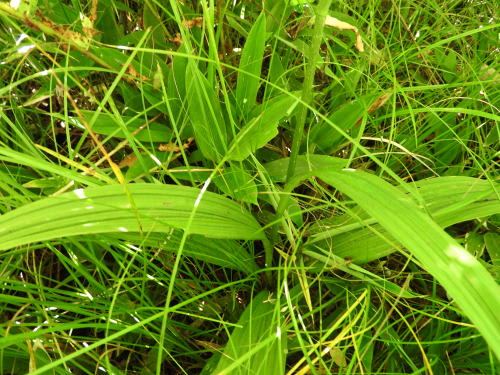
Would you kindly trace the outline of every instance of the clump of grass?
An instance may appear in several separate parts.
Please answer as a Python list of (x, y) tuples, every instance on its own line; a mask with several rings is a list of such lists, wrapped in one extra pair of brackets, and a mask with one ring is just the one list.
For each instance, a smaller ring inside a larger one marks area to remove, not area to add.
[[(498, 110), (495, 3), (411, 2), (263, 2), (191, 2), (51, 1), (0, 3), (0, 106), (0, 263), (1, 307), (0, 370), (1, 374), (94, 374), (305, 374), (496, 373), (500, 354), (497, 286), (499, 259), (497, 170)], [(333, 17), (361, 31), (363, 51), (353, 31), (330, 28)]]

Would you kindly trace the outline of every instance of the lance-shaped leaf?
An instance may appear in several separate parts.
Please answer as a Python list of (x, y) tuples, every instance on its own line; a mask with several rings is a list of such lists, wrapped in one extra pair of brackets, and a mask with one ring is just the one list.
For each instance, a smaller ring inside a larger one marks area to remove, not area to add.
[[(370, 112), (370, 109), (377, 100), (377, 93), (372, 93), (360, 97), (353, 101), (345, 104), (339, 108), (335, 110), (333, 114), (329, 117), (329, 121), (336, 125), (345, 132), (354, 132), (356, 125), (362, 118), (365, 113)], [(332, 152), (338, 144), (342, 141), (343, 137), (337, 130), (328, 123), (321, 121), (313, 126), (310, 135), (311, 141), (327, 154)]]
[(474, 324), (489, 344), (493, 352), (500, 358), (500, 321), (498, 313), (500, 310), (499, 289), (492, 277), (479, 261), (447, 234), (432, 218), (422, 211), (402, 192), (377, 176), (354, 170), (332, 170), (318, 170), (314, 174), (350, 197), (365, 211), (385, 228), (391, 236), (411, 252), (431, 275), (436, 278)]
[(279, 327), (276, 317), (276, 304), (270, 300), (268, 292), (263, 291), (254, 297), (238, 321), (238, 326), (233, 331), (215, 370), (212, 374), (266, 374), (273, 375), (284, 374), (285, 360), (286, 338)]
[[(262, 67), (263, 56), (265, 48), (266, 32), (266, 19), (264, 13), (261, 13), (252, 27), (244, 46), (241, 57), (239, 67), (240, 71), (237, 78), (236, 97), (237, 104), (243, 109), (252, 109), (255, 106), (257, 94), (260, 84), (260, 75)], [(245, 110), (242, 112), (248, 112)]]
[(231, 145), (228, 158), (232, 160), (240, 161), (246, 159), (249, 155), (265, 145), (278, 134), (278, 129), (279, 121), (285, 117), (290, 115), (299, 101), (296, 97), (284, 94), (261, 105), (262, 109), (260, 113), (241, 129)]
[[(439, 226), (443, 228), (472, 219), (490, 216), (500, 212), (500, 202), (495, 191), (495, 185), (490, 181), (467, 177), (439, 177), (420, 181), (399, 187), (402, 192), (411, 190), (420, 197), (422, 206)], [(310, 236), (308, 244), (314, 243), (324, 247), (332, 247), (335, 254), (342, 257), (350, 257), (357, 263), (366, 263), (393, 253), (401, 245), (389, 233), (384, 227), (359, 207), (351, 209), (350, 213), (318, 221), (309, 230)], [(411, 202), (412, 196), (406, 192), (407, 199)]]
[[(202, 192), (198, 189), (184, 186), (151, 184), (129, 184), (127, 193), (123, 185), (112, 185), (78, 190), (58, 196), (43, 199), (26, 205), (0, 216), (0, 249), (6, 249), (30, 243), (77, 235), (116, 232), (167, 232), (173, 228), (187, 230), (192, 234), (200, 234), (208, 237), (232, 239), (258, 239), (263, 237), (260, 227), (252, 215), (235, 202), (211, 192)], [(196, 212), (192, 215), (194, 208)]]
[[(340, 158), (332, 157), (327, 155), (313, 154), (308, 154), (304, 155), (299, 155), (296, 162), (295, 173), (297, 175), (302, 175), (315, 170), (326, 168), (333, 168), (339, 170), (347, 166), (348, 160)], [(265, 168), (273, 180), (277, 182), (285, 182), (289, 162), (289, 158), (281, 158), (265, 164)]]
[(218, 99), (214, 90), (195, 64), (191, 63), (187, 66), (186, 75), (188, 113), (194, 130), (195, 138), (196, 143), (203, 154), (207, 158), (214, 161), (220, 161), (227, 149), (227, 131), (226, 126)]
[(257, 187), (252, 176), (242, 168), (236, 165), (234, 165), (227, 168), (220, 174), (214, 178), (214, 183), (225, 193), (237, 200), (240, 200), (244, 202), (252, 203), (257, 205)]

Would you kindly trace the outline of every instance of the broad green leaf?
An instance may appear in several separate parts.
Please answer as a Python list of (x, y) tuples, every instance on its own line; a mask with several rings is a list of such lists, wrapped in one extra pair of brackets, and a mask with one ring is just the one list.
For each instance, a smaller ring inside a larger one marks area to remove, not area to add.
[[(154, 122), (146, 126), (135, 135), (134, 138), (140, 141), (147, 142), (165, 142), (170, 138), (172, 131), (167, 126), (156, 122)], [(97, 118), (92, 128), (95, 133), (121, 138), (126, 138), (119, 124), (113, 115), (104, 113), (100, 113)], [(145, 125), (146, 120), (142, 117), (121, 116), (129, 132), (137, 131), (140, 127)], [(95, 111), (80, 110), (81, 113), (88, 123), (93, 118)], [(79, 124), (79, 120), (75, 118), (74, 120)]]
[(187, 68), (186, 75), (187, 94), (186, 99), (188, 106), (189, 117), (194, 129), (196, 143), (203, 154), (207, 158), (214, 161), (220, 161), (227, 150), (227, 131), (219, 102), (216, 93), (194, 63), (190, 63)]
[[(184, 98), (186, 94), (186, 71), (189, 61), (186, 57), (179, 55), (173, 56), (171, 65), (172, 67), (172, 75), (169, 79), (167, 83), (167, 88), (169, 95), (175, 97)], [(187, 53), (186, 47), (182, 44), (177, 51), (179, 54)]]
[[(208, 237), (232, 239), (262, 239), (263, 235), (258, 224), (252, 216), (236, 203), (211, 192), (205, 192), (202, 196), (199, 189), (183, 186), (152, 184), (132, 184), (125, 186), (133, 199), (132, 205), (123, 185), (112, 185), (78, 190), (58, 196), (48, 198), (26, 205), (0, 216), (0, 249), (6, 249), (30, 243), (77, 235), (113, 232), (168, 232), (173, 228), (187, 230), (192, 234), (200, 234)], [(190, 226), (190, 218), (194, 207), (196, 212)]]
[[(296, 170), (296, 175), (308, 174), (306, 173), (319, 169), (328, 168), (341, 169), (346, 167), (348, 161), (345, 159), (337, 158), (326, 155), (312, 154), (302, 155), (297, 157), (295, 172)], [(289, 160), (289, 158), (282, 158), (265, 164), (265, 168), (273, 180), (277, 182), (285, 182)]]
[[(348, 133), (355, 128), (356, 123), (363, 117), (364, 113), (367, 113), (370, 106), (376, 99), (379, 94), (377, 93), (371, 93), (358, 98), (354, 101), (346, 104), (334, 111), (334, 112), (329, 118), (329, 120), (343, 130)], [(329, 124), (323, 121), (321, 121), (311, 129), (310, 140), (319, 147), (319, 149), (329, 154), (331, 150), (336, 147), (343, 138), (343, 136), (338, 133), (338, 131)]]
[[(169, 117), (171, 117), (171, 122), (175, 124), (180, 124), (184, 123), (184, 119), (186, 116), (186, 111), (182, 108), (186, 97), (186, 86), (185, 82), (187, 65), (188, 65), (188, 59), (182, 56), (174, 56), (172, 59), (171, 68), (169, 72), (168, 78), (165, 83), (168, 97), (170, 101), (170, 110)], [(181, 45), (177, 51), (179, 53), (186, 53), (186, 49), (184, 45)]]
[(249, 155), (265, 145), (278, 134), (278, 129), (279, 121), (285, 117), (290, 116), (299, 100), (294, 97), (284, 94), (261, 105), (261, 112), (244, 126), (241, 129), (231, 145), (228, 157), (231, 160), (241, 161), (247, 158)]
[[(440, 177), (420, 181), (409, 184), (405, 188), (399, 187), (402, 192), (412, 189), (421, 198), (425, 211), (429, 213), (437, 224), (443, 228), (465, 221), (488, 216), (500, 212), (500, 202), (497, 198), (494, 185), (489, 181), (465, 177)], [(333, 246), (335, 254), (342, 257), (350, 257), (357, 263), (365, 263), (389, 255), (398, 249), (399, 243), (378, 223), (362, 210), (357, 207), (350, 213), (319, 221), (309, 229), (310, 237), (308, 243), (319, 243), (323, 246), (329, 247)], [(412, 201), (412, 197), (407, 194), (408, 201)]]
[(266, 34), (266, 21), (265, 14), (261, 13), (252, 27), (245, 43), (240, 60), (236, 91), (236, 100), (237, 104), (244, 114), (255, 106), (257, 94), (260, 84), (260, 75), (262, 67), (263, 56), (265, 48)]
[(99, 16), (96, 22), (95, 28), (102, 32), (98, 35), (103, 39), (99, 40), (104, 43), (111, 44), (116, 44), (122, 39), (124, 34), (123, 29), (123, 25), (119, 24), (115, 16), (115, 4), (120, 2), (113, 2), (101, 1), (97, 4), (99, 8), (98, 13)]
[(233, 331), (216, 368), (212, 373), (229, 375), (266, 374), (275, 375), (284, 374), (285, 362), (286, 336), (283, 335), (276, 319), (276, 304), (270, 300), (269, 292), (263, 291), (252, 299), (249, 305), (242, 314), (238, 322), (238, 326)]
[(442, 48), (436, 48), (434, 52), (435, 52), (435, 56), (436, 64), (441, 66), (443, 78), (446, 83), (452, 83), (457, 77), (457, 57), (456, 53), (452, 50), (446, 49), (446, 51)]
[(67, 5), (57, 0), (49, 0), (47, 1), (40, 1), (39, 4), (40, 8), (43, 12), (43, 16), (50, 18), (53, 21), (58, 24), (63, 24), (70, 25), (79, 19), (79, 14), (78, 10), (73, 7)]
[(121, 51), (117, 49), (104, 47), (99, 45), (99, 48), (95, 47), (90, 47), (90, 51), (103, 60), (118, 71), (123, 67), (127, 60), (127, 56)]
[(282, 90), (289, 90), (289, 86), (286, 72), (283, 66), (281, 61), (282, 57), (276, 54), (272, 54), (270, 62), (269, 71), (267, 78), (270, 84), (266, 84), (266, 87), (264, 97), (265, 99), (273, 97), (283, 92)]
[(218, 175), (214, 178), (214, 182), (222, 191), (235, 199), (250, 203), (257, 204), (257, 187), (252, 176), (238, 166), (234, 165), (224, 169), (222, 173)]
[(400, 243), (411, 252), (427, 271), (443, 286), (481, 333), (495, 354), (500, 358), (500, 319), (498, 313), (500, 311), (499, 288), (489, 273), (475, 258), (439, 227), (437, 223), (424, 213), (399, 190), (376, 176), (353, 170), (317, 170), (315, 175), (346, 194), (376, 220)]
[(152, 37), (150, 43), (153, 48), (160, 48), (166, 44), (164, 43), (168, 40), (168, 35), (165, 29), (162, 18), (157, 6), (151, 1), (144, 1), (143, 15), (142, 19), (144, 24), (144, 28), (152, 27)]
[(319, 272), (323, 272), (326, 265), (331, 266), (353, 276), (358, 280), (368, 283), (385, 292), (390, 292), (405, 298), (410, 298), (423, 297), (412, 292), (402, 288), (398, 285), (359, 266), (353, 263), (347, 265), (345, 259), (315, 246), (310, 245), (305, 247), (303, 254), (322, 263), (318, 266), (317, 262), (313, 262), (309, 265), (311, 268), (309, 272), (317, 270)]
[[(255, 261), (255, 257), (248, 252), (241, 243), (235, 240), (209, 238), (199, 235), (191, 235), (184, 245), (183, 255), (209, 263), (224, 267), (241, 271), (248, 274), (258, 271), (259, 267)], [(146, 246), (173, 252), (177, 252), (179, 248), (181, 239), (181, 234), (178, 230), (166, 237), (163, 233), (150, 233), (146, 234), (134, 233), (109, 234), (116, 238), (116, 237), (141, 246)]]
[(500, 235), (496, 233), (489, 233), (485, 234), (484, 239), (487, 251), (490, 257), (492, 264), (497, 267), (500, 267)]
[[(164, 114), (168, 114), (168, 108), (162, 92), (158, 90), (156, 90), (152, 87), (143, 85), (141, 89), (140, 93), (154, 109), (149, 113), (155, 114), (154, 110), (157, 110)], [(140, 97), (141, 101), (144, 99)]]

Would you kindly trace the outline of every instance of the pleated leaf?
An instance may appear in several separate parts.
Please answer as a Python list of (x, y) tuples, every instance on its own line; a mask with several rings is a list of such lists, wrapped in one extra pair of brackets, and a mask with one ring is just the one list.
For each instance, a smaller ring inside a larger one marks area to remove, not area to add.
[[(30, 243), (77, 235), (116, 232), (166, 232), (173, 228), (187, 230), (192, 234), (200, 234), (208, 237), (232, 239), (254, 239), (263, 238), (263, 233), (259, 232), (260, 227), (252, 215), (235, 202), (211, 192), (205, 192), (201, 198), (199, 189), (184, 186), (151, 184), (131, 184), (126, 186), (133, 200), (133, 205), (123, 185), (112, 185), (78, 190), (58, 196), (44, 199), (26, 205), (0, 216), (0, 249), (6, 249)], [(196, 205), (196, 212), (190, 224), (190, 219), (192, 212)]]
[[(494, 184), (488, 181), (467, 177), (440, 177), (419, 181), (398, 189), (404, 193), (407, 189), (413, 189), (422, 199), (422, 208), (431, 215), (435, 222), (442, 228), (477, 218), (486, 217), (500, 212), (500, 201), (497, 197)], [(342, 257), (350, 257), (357, 263), (365, 263), (388, 255), (397, 250), (399, 244), (386, 229), (376, 222), (364, 211), (358, 208), (353, 209), (357, 218), (347, 214), (319, 221), (309, 231), (310, 235), (309, 242), (334, 247), (335, 254)], [(406, 197), (410, 202), (414, 199), (406, 192)]]
[(352, 170), (322, 170), (315, 173), (318, 177), (349, 196), (364, 210), (387, 230), (389, 234), (413, 254), (426, 270), (438, 280), (467, 316), (472, 321), (488, 343), (495, 354), (500, 358), (500, 318), (498, 314), (500, 310), (499, 287), (481, 263), (454, 240), (429, 216), (420, 210), (416, 204), (410, 201), (404, 193), (378, 177), (364, 172)]
[[(212, 238), (208, 241), (206, 237), (199, 235), (191, 235), (184, 245), (183, 255), (212, 264), (244, 272), (248, 274), (258, 271), (259, 267), (255, 261), (256, 259), (253, 255), (249, 253), (243, 245), (236, 240), (226, 239), (218, 239)], [(175, 253), (179, 248), (182, 235), (181, 231), (176, 231), (167, 237), (162, 233), (151, 233), (143, 235), (139, 233), (114, 233), (109, 235), (113, 238), (117, 238), (128, 241), (126, 243), (133, 243), (139, 246), (147, 246)]]

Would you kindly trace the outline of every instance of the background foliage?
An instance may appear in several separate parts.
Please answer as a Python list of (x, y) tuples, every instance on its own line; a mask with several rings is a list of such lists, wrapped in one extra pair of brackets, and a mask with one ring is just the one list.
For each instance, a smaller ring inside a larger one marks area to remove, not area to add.
[(494, 1), (284, 1), (244, 1), (18, 0), (0, 4), (0, 374), (329, 374), (492, 374), (498, 372), (500, 333), (498, 276), (500, 263), (498, 173), (498, 29)]

